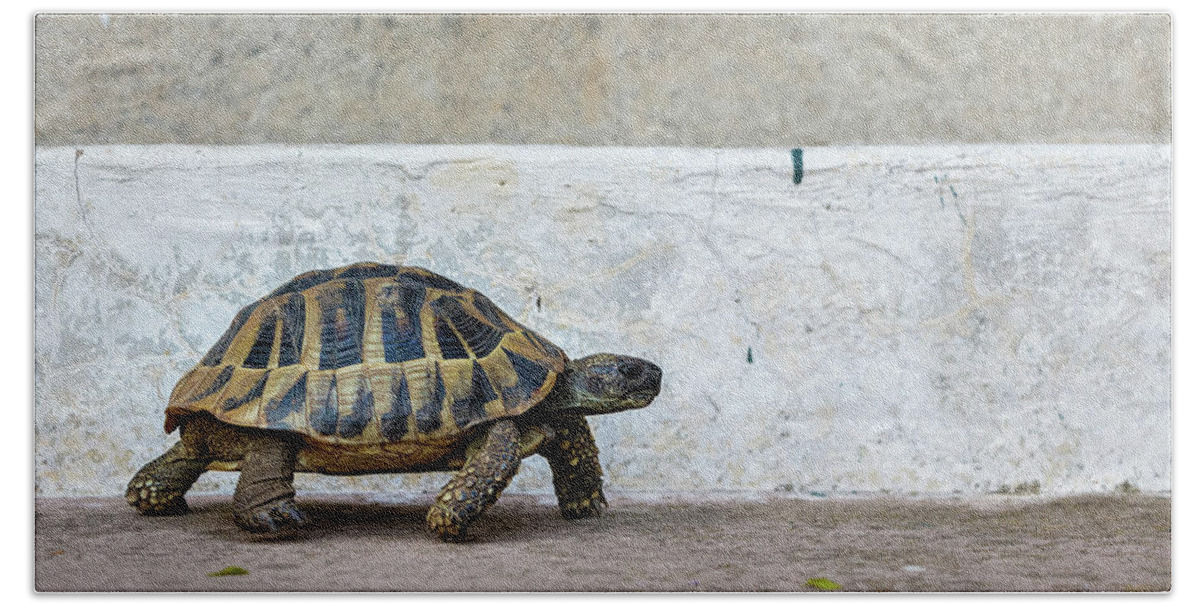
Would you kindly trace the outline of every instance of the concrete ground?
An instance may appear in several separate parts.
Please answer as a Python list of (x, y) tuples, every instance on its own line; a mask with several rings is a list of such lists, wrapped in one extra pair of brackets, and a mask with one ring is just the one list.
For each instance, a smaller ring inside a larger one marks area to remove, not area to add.
[[(267, 541), (239, 531), (231, 521), (229, 496), (189, 496), (193, 512), (180, 518), (140, 517), (119, 498), (44, 498), (36, 500), (35, 585), (41, 591), (814, 591), (808, 580), (824, 577), (847, 591), (1165, 591), (1171, 588), (1171, 499), (1163, 496), (1001, 497), (944, 500), (883, 498), (808, 499), (772, 498), (758, 500), (610, 497), (610, 509), (600, 518), (574, 522), (561, 519), (552, 501), (543, 496), (507, 495), (476, 525), (473, 543), (442, 544), (423, 533), (426, 502), (382, 502), (359, 496), (300, 496), (314, 526), (300, 539)], [(242, 575), (210, 576), (232, 566), (247, 571)]]

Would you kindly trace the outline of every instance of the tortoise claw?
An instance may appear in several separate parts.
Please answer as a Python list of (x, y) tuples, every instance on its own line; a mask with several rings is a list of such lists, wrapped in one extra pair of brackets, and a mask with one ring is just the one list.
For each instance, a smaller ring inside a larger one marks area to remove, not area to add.
[(189, 510), (186, 501), (181, 493), (167, 490), (153, 480), (147, 479), (136, 479), (130, 483), (125, 496), (127, 503), (136, 508), (142, 515), (155, 516), (170, 516), (186, 514)]
[(427, 530), (445, 542), (463, 542), (467, 540), (465, 521), (453, 509), (439, 502), (430, 509), (426, 517)]
[(234, 512), (234, 520), (240, 528), (249, 532), (260, 533), (273, 533), (297, 531), (307, 526), (309, 519), (291, 498), (271, 504), (263, 505), (252, 510)]
[(601, 491), (596, 491), (591, 496), (574, 501), (560, 503), (560, 512), (563, 518), (570, 520), (597, 516), (601, 514), (607, 505), (607, 502)]

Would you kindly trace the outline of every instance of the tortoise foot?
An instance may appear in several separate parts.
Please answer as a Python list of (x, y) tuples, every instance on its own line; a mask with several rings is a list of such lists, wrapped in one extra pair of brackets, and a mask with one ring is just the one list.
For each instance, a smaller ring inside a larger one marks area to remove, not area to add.
[(598, 516), (602, 513), (607, 503), (602, 491), (598, 490), (589, 495), (572, 500), (560, 501), (560, 512), (563, 517), (568, 520), (579, 519)]
[(468, 540), (466, 532), (468, 522), (461, 514), (456, 512), (453, 508), (443, 502), (439, 502), (429, 509), (426, 520), (428, 530), (443, 541), (448, 542), (462, 542)]
[(445, 542), (459, 542), (467, 539), (466, 530), (471, 523), (479, 519), (496, 500), (518, 470), (521, 461), (520, 434), (515, 423), (510, 420), (503, 420), (493, 425), (489, 430), (481, 446), (469, 456), (463, 469), (459, 470), (442, 489), (427, 516), (427, 529)]
[(308, 518), (305, 514), (296, 504), (294, 500), (290, 498), (250, 509), (242, 510), (234, 509), (234, 519), (237, 525), (244, 530), (255, 533), (270, 533), (295, 532), (305, 527), (308, 523)]
[(163, 516), (183, 515), (189, 511), (184, 495), (204, 471), (211, 459), (197, 456), (180, 441), (167, 451), (141, 468), (134, 476), (127, 486), (125, 496), (127, 503), (137, 509), (142, 515)]
[(141, 515), (156, 516), (173, 516), (186, 514), (189, 509), (182, 492), (170, 489), (159, 483), (152, 478), (136, 478), (130, 482), (125, 495), (127, 503), (136, 508)]

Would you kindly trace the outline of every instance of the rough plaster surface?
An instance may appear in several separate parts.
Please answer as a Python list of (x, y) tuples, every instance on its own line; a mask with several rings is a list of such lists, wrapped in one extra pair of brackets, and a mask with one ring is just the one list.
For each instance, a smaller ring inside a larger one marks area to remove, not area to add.
[(35, 134), (39, 145), (116, 144), (404, 143), (478, 143), (719, 147), (970, 142), (977, 143), (1168, 143), (1171, 125), (1171, 17), (1161, 14), (961, 15), (869, 14), (761, 15), (40, 15), (36, 20)]
[[(136, 468), (172, 444), (161, 430), (161, 413), (173, 384), (220, 335), (238, 309), (299, 272), (364, 260), (422, 265), (487, 292), (496, 303), (576, 356), (602, 350), (652, 358), (664, 367), (664, 391), (649, 409), (593, 419), (609, 484), (623, 491), (714, 491), (979, 493), (1036, 488), (1051, 494), (1110, 490), (1126, 482), (1145, 491), (1170, 491), (1170, 147), (1128, 146), (829, 147), (803, 150), (803, 182), (797, 185), (789, 149), (590, 148), (493, 146), (233, 147), (146, 146), (42, 148), (36, 152), (36, 474), (38, 495), (117, 494)], [(301, 477), (300, 491), (424, 492), (439, 486), (445, 476)], [(528, 460), (513, 485), (519, 491), (550, 492), (548, 468), (537, 458)], [(196, 489), (231, 491), (236, 476), (210, 472)]]

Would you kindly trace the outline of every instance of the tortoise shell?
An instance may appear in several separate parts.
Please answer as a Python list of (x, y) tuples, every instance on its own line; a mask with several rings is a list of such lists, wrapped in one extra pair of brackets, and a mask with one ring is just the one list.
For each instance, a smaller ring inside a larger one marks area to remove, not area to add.
[(524, 413), (545, 398), (568, 361), (564, 353), (547, 340), (513, 320), (482, 294), (423, 268), (361, 263), (340, 268), (303, 273), (240, 311), (215, 345), (174, 387), (166, 412), (166, 432), (174, 431), (183, 416), (203, 411), (231, 425), (294, 432), (329, 448), (451, 441), (481, 423)]

